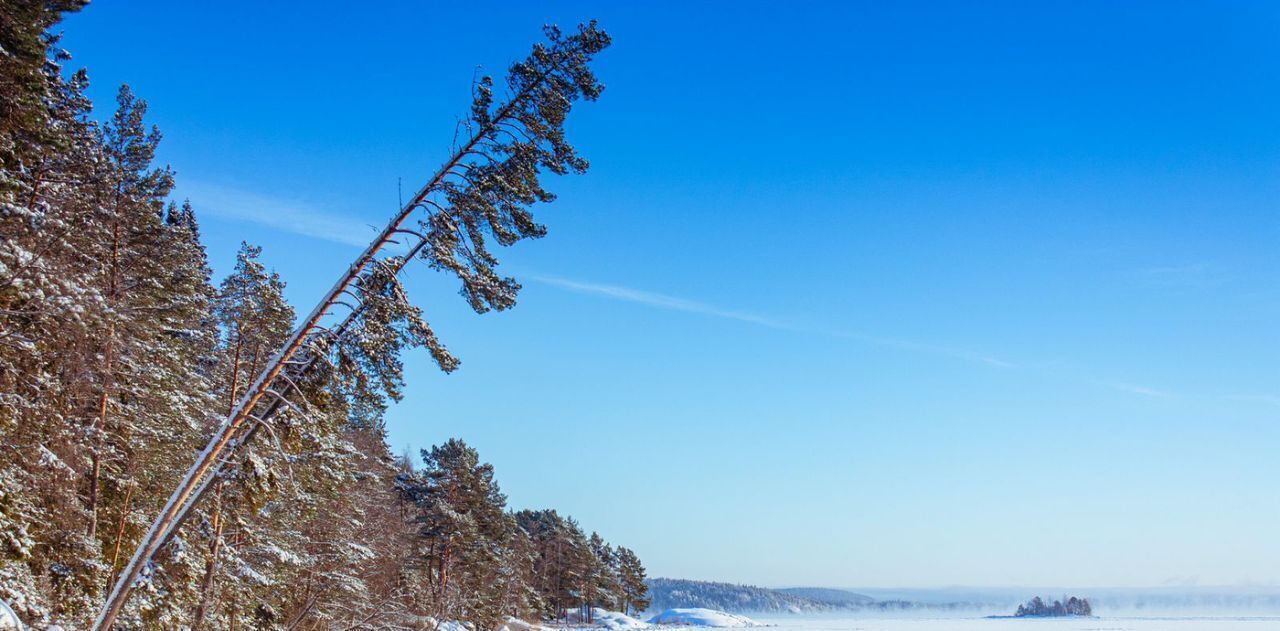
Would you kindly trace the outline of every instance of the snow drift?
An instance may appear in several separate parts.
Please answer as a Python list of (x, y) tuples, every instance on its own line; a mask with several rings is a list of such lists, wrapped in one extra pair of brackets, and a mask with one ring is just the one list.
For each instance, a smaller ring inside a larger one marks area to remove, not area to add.
[(513, 617), (509, 617), (505, 624), (499, 627), (496, 631), (545, 631), (547, 627), (527, 622), (518, 618)]
[(592, 608), (592, 621), (583, 620), (577, 611), (570, 611), (565, 620), (568, 624), (596, 629), (606, 629), (610, 631), (636, 631), (650, 628), (649, 624), (619, 612), (610, 611), (600, 608)]
[(741, 627), (764, 626), (759, 623), (745, 616), (704, 608), (673, 608), (662, 612), (649, 620), (651, 624), (682, 626), (713, 627), (721, 628), (726, 627)]

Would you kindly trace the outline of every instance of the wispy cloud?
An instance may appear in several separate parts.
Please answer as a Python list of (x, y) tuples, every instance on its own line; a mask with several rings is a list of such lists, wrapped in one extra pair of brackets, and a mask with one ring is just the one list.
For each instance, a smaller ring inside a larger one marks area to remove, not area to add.
[(1259, 403), (1275, 406), (1280, 406), (1280, 395), (1268, 394), (1231, 394), (1229, 395), (1223, 395), (1223, 398), (1228, 400)]
[(179, 192), (190, 199), (198, 212), (228, 220), (249, 222), (287, 232), (351, 246), (366, 246), (377, 231), (357, 218), (332, 213), (301, 201), (271, 196), (220, 185), (186, 181)]
[(846, 335), (855, 338), (877, 345), (930, 354), (945, 356), (989, 365), (1002, 368), (1011, 368), (1018, 367), (1015, 363), (989, 355), (975, 351), (893, 338), (878, 337), (874, 336)]
[[(354, 218), (332, 213), (296, 200), (286, 199), (219, 185), (187, 181), (181, 192), (197, 205), (198, 211), (227, 220), (250, 222), (287, 232), (351, 246), (365, 246), (372, 237), (375, 229)], [(1014, 367), (1013, 363), (978, 352), (901, 339), (837, 330), (827, 330), (803, 326), (772, 317), (746, 311), (724, 308), (703, 302), (622, 286), (582, 281), (547, 275), (528, 274), (530, 280), (570, 291), (653, 307), (737, 321), (769, 328), (853, 340), (868, 344), (918, 353), (949, 357), (1003, 368)]]
[(1173, 393), (1164, 390), (1123, 382), (1112, 382), (1105, 385), (1118, 390), (1147, 397), (1164, 398), (1174, 397)]
[[(377, 229), (357, 218), (332, 212), (301, 201), (267, 195), (226, 186), (188, 180), (184, 182), (180, 193), (190, 198), (199, 211), (226, 220), (249, 222), (290, 233), (356, 247), (366, 246)], [(726, 308), (704, 302), (622, 286), (582, 281), (548, 275), (528, 274), (530, 280), (569, 291), (657, 308), (731, 320), (768, 328), (856, 341), (861, 343), (915, 353), (951, 358), (1001, 368), (1018, 368), (1018, 364), (986, 353), (917, 341), (841, 330), (816, 328), (753, 312)], [(1147, 282), (1168, 285), (1213, 285), (1225, 279), (1208, 264), (1197, 263), (1183, 266), (1152, 267), (1134, 271), (1133, 276)], [(1176, 396), (1172, 392), (1125, 382), (1102, 383), (1107, 387), (1145, 397), (1166, 398)], [(1280, 395), (1232, 395), (1225, 398), (1280, 406)]]
[(1133, 270), (1128, 274), (1136, 280), (1145, 284), (1165, 287), (1208, 288), (1221, 286), (1230, 280), (1230, 276), (1216, 265), (1208, 262), (1196, 262), (1186, 264), (1153, 266)]
[(751, 313), (721, 308), (704, 303), (657, 293), (613, 285), (585, 282), (567, 279), (560, 277), (532, 274), (527, 277), (541, 283), (580, 293), (596, 295), (616, 300), (636, 303), (664, 309), (693, 313), (744, 322), (777, 329), (798, 330), (798, 328), (771, 318)]
[(614, 300), (634, 303), (656, 308), (685, 312), (743, 322), (769, 328), (839, 338), (911, 352), (948, 357), (1004, 368), (1015, 367), (1013, 363), (978, 352), (901, 339), (837, 330), (803, 326), (772, 317), (746, 311), (724, 308), (706, 303), (649, 291), (620, 286), (567, 279), (562, 277), (533, 274), (525, 276), (534, 281), (579, 293), (594, 295)]

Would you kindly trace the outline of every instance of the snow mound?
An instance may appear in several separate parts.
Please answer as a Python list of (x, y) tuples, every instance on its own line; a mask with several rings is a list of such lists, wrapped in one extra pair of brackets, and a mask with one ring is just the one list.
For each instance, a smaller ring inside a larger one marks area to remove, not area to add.
[(455, 620), (447, 620), (445, 621), (440, 621), (435, 623), (435, 631), (474, 631), (471, 627), (465, 623)]
[(682, 626), (713, 627), (743, 627), (764, 626), (748, 617), (716, 610), (701, 608), (673, 608), (662, 612), (649, 620), (651, 624)]
[(500, 626), (496, 631), (545, 631), (549, 628), (543, 626), (527, 622), (523, 620), (513, 617), (509, 617), (504, 625)]
[(591, 628), (604, 629), (611, 631), (636, 631), (642, 629), (648, 629), (651, 625), (622, 613), (593, 607), (591, 621), (583, 620), (581, 615), (576, 611), (569, 611), (566, 622), (573, 625)]
[(597, 608), (593, 610), (594, 624), (601, 626), (614, 631), (623, 631), (648, 628), (650, 625), (642, 621), (622, 613), (618, 612), (609, 611)]

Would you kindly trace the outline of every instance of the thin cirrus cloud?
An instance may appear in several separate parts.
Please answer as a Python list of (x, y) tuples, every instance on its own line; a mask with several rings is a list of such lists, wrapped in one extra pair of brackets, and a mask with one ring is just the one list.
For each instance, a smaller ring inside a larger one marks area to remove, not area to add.
[(738, 310), (727, 309), (701, 302), (654, 292), (613, 285), (594, 283), (538, 274), (531, 274), (526, 276), (536, 282), (579, 293), (594, 295), (620, 301), (635, 303), (656, 308), (697, 314), (742, 322), (775, 329), (828, 336), (911, 352), (942, 356), (1005, 368), (1016, 367), (1013, 363), (978, 352), (907, 340), (836, 330), (830, 330), (801, 326), (766, 316)]
[[(224, 220), (247, 222), (286, 232), (346, 245), (360, 247), (368, 244), (376, 229), (354, 218), (329, 212), (306, 203), (215, 184), (187, 181), (183, 187), (183, 194), (196, 201), (199, 210)], [(694, 300), (629, 287), (582, 281), (547, 275), (529, 274), (530, 280), (569, 291), (661, 309), (695, 314), (736, 321), (772, 329), (820, 335), (909, 352), (945, 357), (1002, 368), (1014, 368), (1016, 364), (984, 353), (922, 342), (847, 331), (808, 327), (752, 312), (725, 308)]]
[(1280, 407), (1280, 395), (1261, 393), (1235, 394), (1203, 394), (1176, 392), (1124, 382), (1110, 382), (1103, 385), (1113, 389), (1132, 394), (1157, 399), (1232, 401), (1265, 406)]
[(1209, 262), (1196, 262), (1187, 264), (1155, 266), (1137, 269), (1130, 272), (1131, 277), (1141, 283), (1158, 287), (1175, 288), (1208, 289), (1219, 287), (1226, 284), (1232, 280), (1231, 276), (1219, 266)]
[[(825, 336), (907, 352), (943, 357), (1000, 368), (1019, 368), (1018, 364), (978, 351), (903, 339), (842, 330), (815, 328), (748, 311), (725, 308), (699, 301), (623, 286), (583, 281), (542, 274), (527, 274), (529, 280), (564, 290), (660, 309), (720, 318), (772, 329)], [(194, 200), (201, 211), (225, 220), (247, 222), (290, 233), (356, 247), (366, 246), (377, 229), (353, 217), (329, 212), (306, 203), (220, 185), (186, 181), (182, 193)], [(1143, 397), (1172, 398), (1175, 393), (1130, 383), (1112, 382), (1105, 385), (1114, 389)], [(1203, 266), (1191, 266), (1187, 268), (1155, 268), (1144, 275), (1152, 277), (1194, 277), (1202, 274)], [(1269, 395), (1230, 396), (1229, 398), (1280, 406), (1280, 397)]]
[(1270, 394), (1232, 394), (1230, 395), (1225, 395), (1224, 398), (1235, 401), (1240, 401), (1252, 403), (1260, 403), (1268, 405), (1280, 407), (1280, 395)]
[(833, 333), (833, 335), (857, 339), (876, 345), (916, 352), (937, 355), (979, 363), (1001, 368), (1011, 368), (1018, 367), (1015, 363), (986, 354), (970, 350), (937, 345), (893, 338), (847, 334)]
[(587, 294), (664, 309), (698, 314), (739, 321), (775, 329), (792, 330), (802, 329), (774, 319), (746, 312), (725, 309), (699, 302), (657, 293), (619, 286), (578, 281), (560, 277), (532, 274), (528, 278), (540, 283), (579, 293)]
[[(1021, 368), (1018, 364), (979, 351), (842, 330), (811, 327), (748, 311), (724, 308), (703, 302), (640, 289), (539, 274), (527, 274), (530, 280), (560, 289), (653, 308), (719, 318), (777, 330), (824, 336), (911, 353), (942, 357), (1004, 369)], [(357, 218), (327, 211), (307, 203), (226, 186), (188, 180), (183, 183), (181, 193), (193, 200), (199, 211), (224, 220), (252, 223), (280, 231), (355, 247), (365, 247), (379, 229)], [(1227, 279), (1210, 264), (1196, 263), (1191, 265), (1148, 268), (1134, 271), (1134, 277), (1152, 284), (1207, 287), (1222, 283)], [(1179, 397), (1179, 393), (1127, 382), (1095, 382), (1099, 385), (1140, 397), (1167, 399)], [(1280, 396), (1271, 394), (1220, 395), (1216, 398), (1280, 407)]]
[(1162, 398), (1170, 398), (1174, 393), (1158, 389), (1124, 382), (1113, 382), (1106, 385), (1118, 390), (1147, 397)]
[(361, 247), (368, 245), (377, 230), (347, 216), (327, 212), (306, 203), (243, 190), (236, 188), (200, 182), (184, 182), (181, 193), (192, 200), (198, 212), (226, 220), (248, 222), (290, 233), (316, 238), (340, 244)]

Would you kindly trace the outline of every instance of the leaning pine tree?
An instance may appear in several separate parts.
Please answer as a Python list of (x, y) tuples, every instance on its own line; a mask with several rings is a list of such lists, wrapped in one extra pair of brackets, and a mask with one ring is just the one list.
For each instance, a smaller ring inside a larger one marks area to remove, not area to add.
[[(508, 98), (497, 103), (491, 77), (477, 81), (461, 144), (421, 189), (400, 210), (249, 383), (140, 541), (98, 616), (93, 629), (110, 629), (138, 578), (214, 484), (223, 468), (280, 410), (307, 413), (309, 384), (327, 378), (346, 385), (353, 411), (381, 409), (387, 398), (398, 398), (402, 384), (400, 353), (406, 346), (426, 346), (442, 370), (453, 371), (459, 362), (438, 340), (418, 308), (410, 303), (397, 275), (414, 258), (454, 275), (462, 282), (461, 293), (475, 311), (503, 310), (513, 306), (520, 286), (513, 278), (498, 275), (491, 242), (506, 246), (547, 233), (530, 212), (531, 205), (555, 199), (539, 180), (543, 170), (559, 174), (585, 172), (588, 164), (565, 139), (563, 124), (575, 100), (596, 100), (603, 88), (587, 65), (611, 40), (593, 21), (567, 36), (555, 27), (546, 27), (547, 42), (535, 45), (529, 57), (511, 66), (506, 82)], [(383, 257), (388, 244), (409, 241), (407, 256)]]

